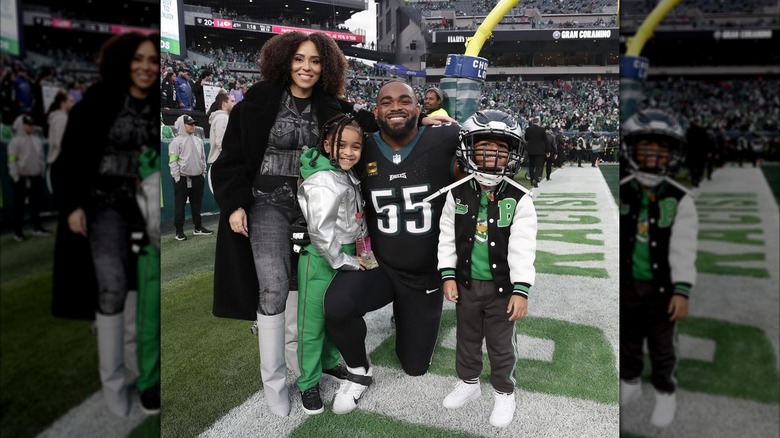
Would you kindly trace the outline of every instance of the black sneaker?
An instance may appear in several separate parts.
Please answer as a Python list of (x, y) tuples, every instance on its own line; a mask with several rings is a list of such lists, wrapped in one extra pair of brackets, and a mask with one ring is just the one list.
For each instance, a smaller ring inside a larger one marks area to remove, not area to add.
[(140, 395), (141, 407), (142, 411), (149, 415), (153, 415), (160, 412), (160, 389), (159, 383), (154, 386), (150, 388), (143, 391)]
[(321, 413), (324, 411), (324, 406), (320, 395), (319, 386), (315, 385), (314, 387), (307, 390), (301, 393), (302, 404), (304, 412), (308, 415), (313, 415)]
[(52, 235), (52, 232), (42, 227), (33, 230), (32, 233), (35, 236), (48, 236)]
[(212, 235), (213, 233), (213, 231), (209, 230), (208, 229), (204, 227), (201, 227), (194, 230), (193, 234), (197, 236), (198, 235)]
[(348, 376), (348, 371), (344, 365), (339, 364), (334, 367), (330, 369), (322, 371), (322, 377), (340, 384), (346, 380)]
[(187, 240), (187, 239), (186, 235), (182, 232), (177, 232), (175, 236), (176, 240), (181, 241)]

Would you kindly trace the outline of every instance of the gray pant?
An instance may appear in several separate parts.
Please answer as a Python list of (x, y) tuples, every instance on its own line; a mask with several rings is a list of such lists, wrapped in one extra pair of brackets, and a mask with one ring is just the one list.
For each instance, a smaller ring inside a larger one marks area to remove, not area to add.
[(122, 312), (129, 285), (128, 273), (129, 265), (129, 225), (122, 213), (112, 206), (106, 203), (100, 203), (91, 215), (89, 222), (88, 232), (98, 287), (98, 307), (101, 314), (112, 315)]
[(513, 393), (516, 382), (514, 375), (517, 360), (515, 322), (510, 320), (506, 310), (511, 295), (498, 293), (492, 281), (473, 280), (471, 288), (467, 288), (462, 284), (458, 284), (459, 291), (456, 309), (457, 330), (456, 335), (456, 372), (461, 380), (470, 380), (478, 378), (482, 371), (482, 344), (485, 339), (491, 369), (490, 382), (494, 389), (503, 393)]
[(248, 212), (249, 235), (259, 286), (259, 302), (257, 312), (263, 315), (276, 315), (284, 312), (287, 298), (291, 285), (291, 280), (293, 261), (292, 244), (290, 238), (290, 224), (297, 212), (297, 205), (294, 201), (294, 195), (288, 186), (283, 186), (272, 193), (255, 192), (254, 202)]

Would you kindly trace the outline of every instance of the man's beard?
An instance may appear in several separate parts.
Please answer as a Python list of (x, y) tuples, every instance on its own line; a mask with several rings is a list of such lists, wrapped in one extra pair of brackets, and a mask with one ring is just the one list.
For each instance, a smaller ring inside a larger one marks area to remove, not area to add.
[(396, 128), (391, 128), (387, 123), (386, 119), (381, 118), (377, 118), (377, 122), (380, 127), (381, 132), (387, 135), (391, 138), (396, 139), (402, 139), (406, 137), (413, 131), (417, 124), (417, 116), (412, 114), (410, 114), (410, 117), (406, 120), (405, 124), (400, 127)]

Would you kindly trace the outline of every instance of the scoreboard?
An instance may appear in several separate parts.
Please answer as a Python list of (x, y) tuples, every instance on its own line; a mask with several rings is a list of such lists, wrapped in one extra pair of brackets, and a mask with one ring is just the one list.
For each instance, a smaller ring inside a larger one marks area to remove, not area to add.
[(336, 41), (341, 41), (355, 43), (362, 43), (366, 40), (364, 36), (350, 33), (329, 31), (285, 26), (251, 22), (212, 18), (199, 17), (195, 17), (195, 25), (205, 27), (238, 30), (263, 33), (279, 34), (294, 31), (298, 31), (306, 33), (321, 32), (330, 36)]
[(33, 18), (33, 26), (39, 26), (60, 29), (109, 34), (117, 34), (132, 31), (144, 33), (153, 33), (158, 31), (158, 29), (137, 27), (106, 23), (94, 22), (61, 18), (42, 16), (37, 16)]

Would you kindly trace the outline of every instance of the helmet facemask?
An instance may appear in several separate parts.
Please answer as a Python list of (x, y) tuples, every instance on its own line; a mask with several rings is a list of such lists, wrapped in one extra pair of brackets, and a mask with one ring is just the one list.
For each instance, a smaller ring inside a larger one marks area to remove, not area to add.
[(685, 134), (682, 128), (675, 119), (665, 112), (654, 109), (650, 109), (637, 112), (622, 125), (623, 139), (621, 146), (622, 155), (636, 176), (639, 182), (647, 186), (657, 186), (665, 177), (674, 175), (684, 159)]
[(476, 180), (484, 186), (492, 187), (498, 185), (504, 177), (512, 178), (517, 172), (522, 161), (522, 134), (516, 121), (501, 111), (485, 110), (476, 113), (464, 122), (460, 135), (461, 144), (457, 154), (466, 171), (473, 174)]

